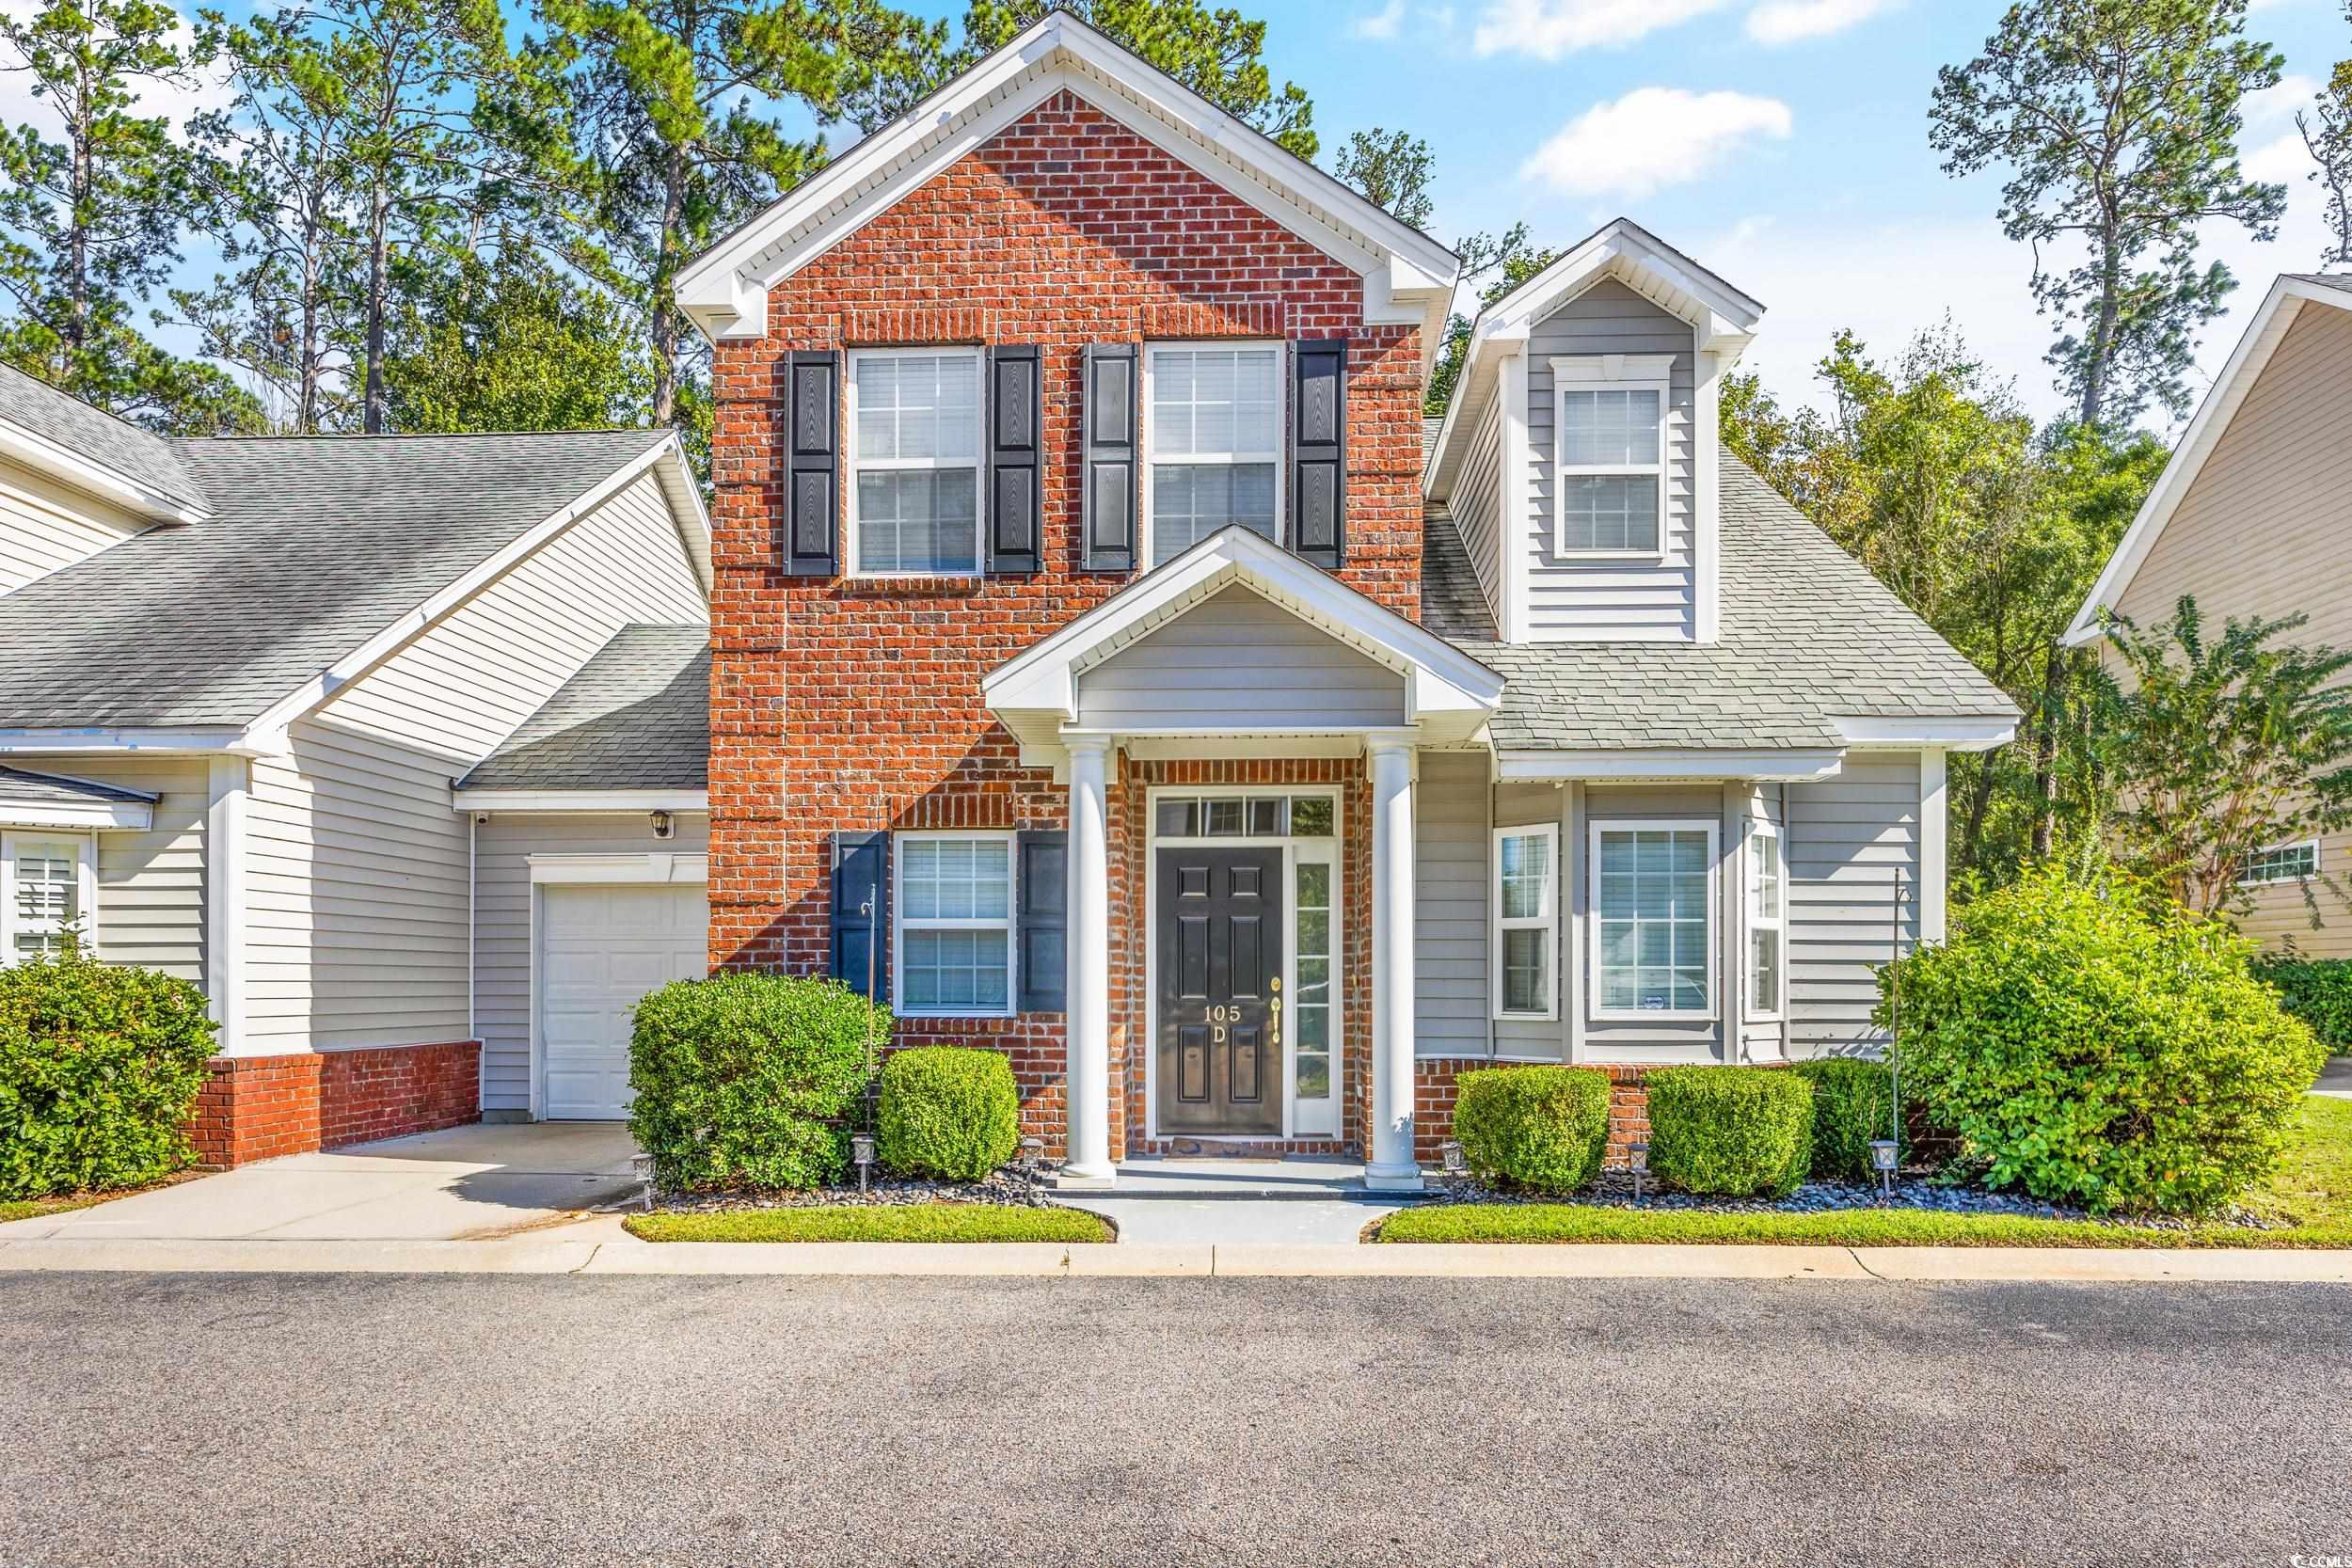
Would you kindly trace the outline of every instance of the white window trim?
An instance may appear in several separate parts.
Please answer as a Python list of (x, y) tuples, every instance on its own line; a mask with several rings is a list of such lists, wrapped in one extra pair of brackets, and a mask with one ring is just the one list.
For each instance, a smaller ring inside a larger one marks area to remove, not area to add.
[(98, 893), (95, 834), (86, 831), (26, 830), (0, 832), (0, 968), (16, 963), (15, 940), (18, 934), (15, 877), (16, 856), (20, 842), (72, 843), (76, 846), (78, 915), (86, 951), (95, 954), (98, 947)]
[[(2266, 847), (2249, 858), (2248, 868), (2239, 879), (2239, 885), (2256, 888), (2285, 884), (2298, 884), (2318, 879), (2322, 861), (2322, 843), (2318, 837)], [(2310, 851), (2310, 871), (2280, 875), (2256, 875), (2251, 861), (2261, 856), (2282, 855), (2302, 850)]]
[(1140, 445), (1138, 562), (1145, 572), (1152, 569), (1153, 472), (1156, 466), (1153, 382), (1156, 355), (1165, 352), (1269, 349), (1276, 351), (1276, 445), (1272, 453), (1181, 454), (1185, 466), (1237, 466), (1270, 462), (1274, 468), (1274, 544), (1287, 549), (1286, 491), (1288, 437), (1290, 421), (1291, 346), (1287, 340), (1259, 339), (1216, 340), (1150, 341), (1144, 341), (1138, 380)]
[[(1490, 918), (1492, 925), (1490, 973), (1491, 1016), (1497, 1020), (1551, 1021), (1558, 1019), (1561, 990), (1558, 934), (1560, 918), (1562, 870), (1559, 853), (1559, 827), (1556, 822), (1505, 827), (1499, 826), (1492, 830), (1490, 848)], [(1503, 911), (1502, 844), (1506, 838), (1540, 838), (1546, 840), (1549, 872), (1543, 891), (1543, 912), (1535, 917), (1505, 917)], [(1546, 933), (1546, 1005), (1538, 1010), (1515, 1010), (1505, 1006), (1504, 953), (1503, 933), (1517, 929), (1540, 929)]]
[[(1552, 356), (1552, 545), (1554, 557), (1566, 560), (1662, 562), (1667, 554), (1671, 498), (1672, 370), (1675, 355), (1606, 355)], [(1655, 391), (1659, 399), (1658, 462), (1652, 465), (1568, 465), (1563, 458), (1568, 392), (1599, 390)], [(1565, 541), (1565, 496), (1566, 480), (1573, 477), (1653, 477), (1657, 483), (1657, 543), (1651, 549), (1571, 546)]]
[[(870, 580), (897, 580), (985, 576), (988, 515), (988, 466), (987, 419), (990, 392), (987, 356), (979, 345), (946, 345), (850, 349), (844, 366), (842, 447), (844, 540), (847, 577)], [(858, 404), (856, 366), (861, 360), (886, 358), (946, 358), (967, 356), (976, 366), (975, 436), (974, 456), (970, 463), (934, 458), (863, 459), (858, 451)], [(969, 571), (867, 571), (859, 562), (859, 472), (956, 471), (969, 467), (975, 474), (974, 565)]]
[[(1692, 1022), (1719, 1020), (1724, 1014), (1720, 952), (1722, 947), (1720, 820), (1703, 817), (1633, 819), (1595, 819), (1590, 823), (1587, 859), (1589, 927), (1586, 994), (1590, 999), (1589, 1017), (1597, 1022), (1675, 1021)], [(1708, 848), (1708, 936), (1707, 940), (1708, 1006), (1704, 1009), (1609, 1008), (1602, 1006), (1602, 918), (1600, 895), (1603, 834), (1645, 832), (1705, 832)]]
[[(1749, 822), (1751, 843), (1746, 860), (1745, 916), (1747, 940), (1740, 949), (1744, 1017), (1755, 1022), (1780, 1022), (1785, 1020), (1788, 990), (1788, 877), (1785, 840), (1778, 825), (1756, 817)], [(1768, 1009), (1757, 1006), (1754, 990), (1756, 976), (1752, 965), (1755, 932), (1771, 929), (1779, 958), (1775, 970), (1779, 990), (1775, 1004)], [(1779, 913), (1768, 919), (1762, 912), (1760, 861), (1755, 850), (1755, 842), (1769, 839), (1774, 844), (1779, 891)]]
[[(904, 1018), (1009, 1018), (1017, 1016), (1019, 998), (1019, 852), (1016, 830), (926, 830), (891, 832), (889, 856), (892, 879), (890, 962), (891, 1004), (894, 1015)], [(1003, 930), (1006, 934), (1006, 1005), (1001, 1008), (916, 1007), (904, 1002), (905, 952), (904, 934), (909, 927), (904, 910), (905, 847), (922, 841), (997, 841), (1006, 845), (1008, 863), (1008, 893), (1006, 913), (1002, 918), (932, 918), (916, 921), (912, 927), (918, 930)]]

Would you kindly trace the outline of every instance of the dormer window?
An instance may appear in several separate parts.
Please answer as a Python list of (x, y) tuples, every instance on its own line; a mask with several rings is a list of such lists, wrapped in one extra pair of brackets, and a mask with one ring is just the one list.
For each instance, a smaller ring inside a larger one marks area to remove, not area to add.
[(1276, 343), (1219, 344), (1147, 344), (1147, 397), (1145, 518), (1149, 566), (1160, 566), (1221, 529), (1238, 523), (1279, 544), (1281, 535), (1279, 482), (1282, 450), (1281, 344)]
[(1668, 414), (1671, 404), (1671, 356), (1605, 355), (1554, 358), (1556, 444), (1556, 552), (1563, 556), (1660, 556), (1662, 552)]

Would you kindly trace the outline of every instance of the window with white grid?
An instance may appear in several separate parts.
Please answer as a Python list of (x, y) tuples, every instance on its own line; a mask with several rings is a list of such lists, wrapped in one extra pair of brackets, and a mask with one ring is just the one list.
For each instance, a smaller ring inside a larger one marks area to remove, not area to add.
[(1557, 826), (1496, 829), (1492, 908), (1497, 937), (1493, 986), (1497, 1017), (1556, 1018), (1557, 993), (1552, 972), (1558, 927)]
[(1239, 524), (1279, 542), (1279, 476), (1281, 450), (1283, 350), (1279, 343), (1235, 346), (1152, 346), (1149, 351), (1148, 499), (1149, 562), (1161, 565), (1225, 527)]
[(68, 931), (85, 919), (83, 866), (88, 841), (72, 836), (43, 836), (19, 832), (0, 841), (0, 927), (5, 927), (6, 942), (0, 944), (0, 962), (19, 962), (33, 957), (61, 953), (68, 943)]
[(1013, 1010), (1013, 834), (899, 833), (894, 839), (897, 878), (896, 1010), (907, 1014), (1002, 1016)]
[(1655, 555), (1661, 551), (1663, 535), (1671, 356), (1602, 356), (1555, 361), (1555, 547), (1559, 554)]
[(849, 486), (855, 573), (862, 576), (970, 575), (980, 571), (979, 486), (982, 445), (981, 357), (976, 349), (931, 352), (856, 351), (850, 356)]

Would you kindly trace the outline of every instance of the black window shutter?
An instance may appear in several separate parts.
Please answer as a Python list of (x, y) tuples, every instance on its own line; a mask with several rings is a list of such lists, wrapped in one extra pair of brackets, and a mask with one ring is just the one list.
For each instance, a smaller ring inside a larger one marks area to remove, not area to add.
[(1301, 341), (1294, 345), (1293, 435), (1290, 481), (1290, 533), (1292, 548), (1306, 562), (1331, 570), (1343, 565), (1344, 553), (1345, 384), (1347, 344), (1345, 340)]
[(1018, 836), (1019, 940), (1020, 1012), (1066, 1012), (1067, 832), (1022, 832)]
[(1037, 573), (1041, 565), (1041, 399), (1040, 349), (1033, 345), (995, 347), (992, 352), (989, 436), (991, 471), (989, 571), (1015, 576)]
[(863, 996), (867, 994), (869, 953), (878, 1000), (886, 1001), (890, 993), (888, 974), (889, 884), (889, 834), (885, 832), (835, 832), (832, 839), (831, 974)]
[(1136, 563), (1139, 461), (1139, 397), (1137, 344), (1090, 345), (1086, 354), (1084, 395), (1084, 565), (1089, 570), (1131, 572)]
[(836, 352), (794, 352), (788, 367), (787, 532), (784, 567), (788, 576), (831, 577), (839, 570), (836, 523), (840, 355)]

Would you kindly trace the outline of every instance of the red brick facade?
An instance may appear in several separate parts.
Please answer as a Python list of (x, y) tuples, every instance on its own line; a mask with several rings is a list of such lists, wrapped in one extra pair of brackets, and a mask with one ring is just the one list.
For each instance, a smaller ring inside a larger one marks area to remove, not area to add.
[[(818, 974), (829, 963), (829, 836), (838, 831), (1065, 827), (1067, 794), (1047, 770), (1020, 768), (1014, 740), (981, 705), (982, 676), (1134, 580), (1078, 569), (1080, 380), (1089, 343), (1228, 337), (1349, 339), (1345, 582), (1411, 617), (1418, 614), (1421, 537), (1419, 344), (1411, 327), (1364, 325), (1360, 277), (1070, 93), (1056, 95), (771, 290), (767, 339), (716, 349), (709, 867), (711, 963)], [(1043, 568), (1037, 576), (867, 581), (786, 578), (776, 557), (784, 518), (784, 368), (792, 350), (946, 344), (1040, 344), (1043, 362)], [(1113, 1152), (1140, 1146), (1141, 768), (1121, 760), (1112, 800)], [(899, 1039), (993, 1045), (1009, 1053), (1026, 1099), (1025, 1121), (1058, 1150), (1064, 1121), (1064, 1016), (1041, 1013), (1010, 1020), (908, 1021)], [(1361, 764), (1287, 763), (1266, 776), (1345, 783), (1347, 820), (1360, 824)], [(1367, 1094), (1365, 995), (1351, 984), (1347, 1003), (1348, 1096)], [(1370, 880), (1350, 863), (1351, 900), (1365, 897)], [(1348, 1141), (1361, 1143), (1364, 1117), (1348, 1117)]]
[(211, 1076), (201, 1091), (190, 1133), (202, 1164), (229, 1168), (266, 1159), (468, 1124), (479, 1118), (480, 1045), (470, 1042), (259, 1057), (216, 1057), (208, 1064)]

